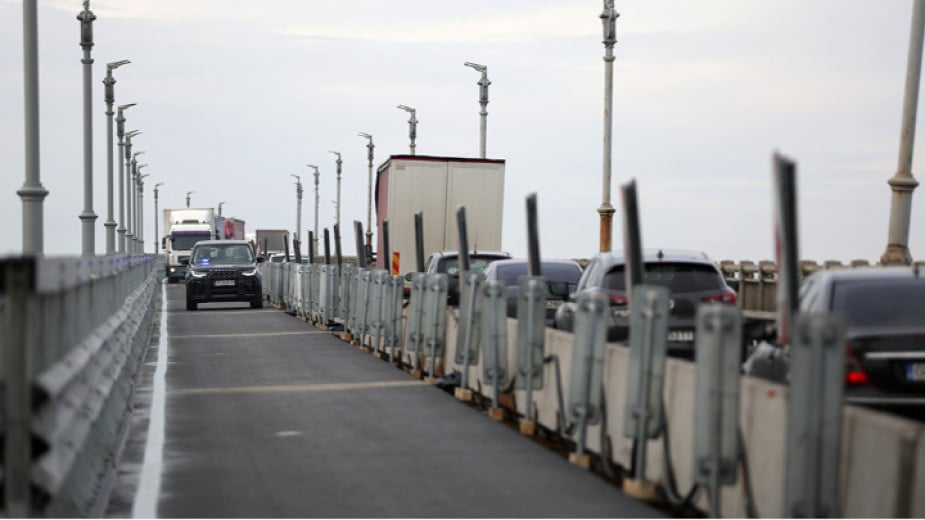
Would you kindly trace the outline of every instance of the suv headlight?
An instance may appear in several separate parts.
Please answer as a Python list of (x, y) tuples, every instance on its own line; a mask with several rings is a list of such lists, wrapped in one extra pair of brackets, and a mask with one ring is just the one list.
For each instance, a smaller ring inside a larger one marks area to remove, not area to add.
[(208, 273), (206, 272), (201, 272), (193, 270), (188, 271), (192, 277), (197, 278), (202, 278), (206, 277)]
[(256, 267), (255, 268), (248, 270), (241, 271), (240, 274), (244, 276), (254, 276), (256, 275), (258, 271)]

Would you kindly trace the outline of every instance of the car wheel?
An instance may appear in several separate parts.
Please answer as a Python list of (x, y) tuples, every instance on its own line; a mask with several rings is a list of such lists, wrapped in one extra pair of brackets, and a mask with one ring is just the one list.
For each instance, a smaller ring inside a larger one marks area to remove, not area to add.
[(186, 309), (189, 311), (197, 310), (198, 304), (191, 299), (191, 298), (187, 297), (186, 302)]
[(262, 299), (258, 297), (250, 302), (250, 307), (256, 309), (262, 308), (263, 306), (263, 301)]

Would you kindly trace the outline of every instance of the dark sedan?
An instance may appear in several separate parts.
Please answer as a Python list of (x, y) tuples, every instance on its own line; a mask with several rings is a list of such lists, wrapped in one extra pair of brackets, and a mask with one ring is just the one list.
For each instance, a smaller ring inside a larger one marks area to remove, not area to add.
[[(572, 260), (542, 260), (541, 265), (541, 274), (546, 280), (547, 288), (546, 321), (547, 326), (553, 326), (556, 310), (576, 289), (582, 270), (579, 264)], [(507, 316), (517, 318), (517, 299), (519, 291), (519, 278), (528, 274), (528, 261), (523, 259), (494, 260), (485, 270), (486, 281), (498, 280), (504, 283), (507, 301)]]
[(849, 403), (882, 406), (925, 406), (925, 277), (921, 276), (918, 267), (871, 267), (850, 269), (821, 271), (804, 280), (800, 290), (800, 312), (828, 312), (840, 314), (846, 321), (846, 342), (845, 401)]
[(259, 308), (263, 306), (261, 277), (256, 264), (263, 261), (263, 257), (256, 257), (249, 243), (243, 240), (211, 240), (198, 242), (191, 252), (188, 269), (185, 277), (187, 310), (196, 310), (199, 303), (218, 302), (249, 302), (252, 308)]

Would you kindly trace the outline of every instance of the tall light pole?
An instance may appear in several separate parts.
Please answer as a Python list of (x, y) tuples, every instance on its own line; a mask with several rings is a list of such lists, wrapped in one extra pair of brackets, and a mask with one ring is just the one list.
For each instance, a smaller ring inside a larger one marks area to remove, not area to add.
[(143, 179), (149, 176), (149, 174), (138, 174), (138, 209), (139, 215), (138, 220), (137, 243), (138, 253), (144, 253), (143, 239), (144, 235), (143, 224)]
[(159, 243), (158, 208), (158, 187), (163, 185), (166, 183), (160, 182), (155, 184), (153, 189), (154, 199), (154, 224), (155, 228), (154, 241), (154, 250), (155, 254), (159, 254)]
[(134, 221), (134, 239), (133, 252), (143, 252), (143, 235), (142, 231), (143, 225), (143, 210), (141, 206), (142, 190), (142, 170), (149, 165), (148, 164), (138, 164), (135, 169), (135, 193), (133, 223)]
[(227, 201), (222, 201), (218, 203), (218, 212), (219, 216), (222, 216), (222, 207), (226, 202)]
[(319, 206), (319, 180), (320, 174), (317, 166), (309, 164), (307, 166), (314, 169), (315, 202), (314, 209), (314, 230), (313, 234), (314, 240), (314, 251), (318, 251), (319, 230), (318, 228)]
[(301, 182), (300, 176), (295, 174), (289, 174), (296, 179), (297, 210), (296, 225), (296, 236), (301, 244), (302, 239), (301, 232), (301, 208), (302, 204), (303, 188)]
[(194, 191), (188, 191), (186, 194), (186, 207), (189, 208), (190, 206), (190, 197), (193, 192), (194, 194)]
[(135, 222), (136, 218), (135, 203), (136, 193), (135, 181), (137, 177), (137, 156), (145, 153), (145, 151), (140, 151), (132, 153), (128, 164), (127, 179), (127, 221), (126, 242), (127, 252), (133, 253), (135, 244), (134, 240), (136, 227)]
[(341, 154), (338, 152), (329, 150), (329, 152), (336, 155), (336, 191), (335, 214), (335, 222), (340, 230), (340, 208), (341, 186), (341, 181), (342, 163)]
[[(22, 202), (23, 221), (22, 228), (22, 251), (24, 255), (40, 255), (44, 253), (43, 240), (43, 201), (49, 192), (42, 186), (40, 179), (39, 113), (38, 48), (37, 9), (36, 0), (24, 0), (23, 5), (23, 22), (25, 129), (24, 133), (25, 151), (25, 172), (24, 185), (16, 192)], [(13, 513), (10, 508), (11, 517), (22, 513)]]
[(880, 263), (890, 265), (908, 265), (912, 263), (912, 257), (908, 248), (911, 214), (912, 193), (918, 184), (911, 172), (913, 153), (919, 84), (921, 72), (923, 44), (923, 35), (925, 35), (925, 6), (921, 0), (914, 2), (908, 56), (901, 133), (901, 140), (897, 172), (888, 182), (892, 191), (887, 246)]
[[(374, 149), (373, 136), (367, 133), (360, 132), (358, 135), (367, 139), (368, 139), (367, 150), (368, 148), (368, 205), (367, 210), (366, 243), (367, 248), (371, 251), (372, 245), (371, 216), (372, 186), (372, 174), (374, 155)], [(362, 253), (357, 252), (358, 255)]]
[(612, 124), (613, 89), (613, 48), (616, 41), (616, 19), (620, 16), (614, 8), (614, 0), (604, 0), (604, 10), (600, 16), (603, 26), (603, 43), (605, 47), (605, 55), (603, 59), (605, 63), (604, 110), (603, 169), (603, 200), (598, 212), (600, 216), (600, 223), (599, 246), (601, 252), (612, 251), (612, 221), (615, 210), (611, 203), (611, 174)]
[(488, 88), (491, 83), (487, 76), (487, 66), (470, 62), (465, 62), (464, 65), (472, 68), (481, 73), (481, 77), (477, 84), (479, 85), (480, 89), (479, 101), (481, 109), (480, 112), (480, 158), (486, 158), (487, 122), (487, 104), (489, 103)]
[(107, 75), (103, 81), (104, 87), (104, 97), (106, 105), (107, 127), (107, 219), (104, 225), (106, 229), (106, 254), (111, 256), (115, 251), (115, 229), (117, 225), (114, 219), (114, 192), (113, 169), (113, 118), (114, 86), (116, 82), (112, 75), (112, 71), (120, 66), (130, 63), (128, 59), (107, 63)]
[(124, 236), (126, 231), (125, 224), (125, 187), (124, 170), (125, 162), (123, 159), (123, 139), (128, 135), (129, 139), (134, 135), (142, 132), (136, 131), (127, 135), (124, 129), (125, 118), (123, 112), (129, 108), (137, 104), (134, 103), (124, 105), (120, 105), (117, 110), (117, 118), (116, 116), (118, 144), (119, 151), (117, 156), (119, 160), (119, 219), (117, 231), (118, 235), (118, 244), (117, 249), (118, 253), (125, 253), (125, 241)]
[(397, 108), (401, 109), (409, 113), (410, 117), (408, 121), (409, 125), (410, 151), (410, 155), (415, 155), (415, 150), (416, 146), (415, 144), (417, 123), (419, 122), (416, 117), (416, 110), (412, 108), (405, 105), (398, 105)]
[(91, 86), (92, 78), (92, 65), (94, 61), (91, 56), (91, 52), (93, 45), (93, 37), (92, 24), (96, 17), (89, 9), (89, 0), (85, 0), (83, 4), (84, 10), (78, 14), (77, 19), (80, 23), (80, 32), (81, 38), (80, 45), (83, 50), (83, 58), (81, 62), (83, 66), (83, 109), (84, 175), (84, 211), (78, 216), (82, 223), (82, 255), (91, 256), (95, 254), (95, 239), (94, 226), (97, 216), (93, 210), (92, 144), (92, 90)]

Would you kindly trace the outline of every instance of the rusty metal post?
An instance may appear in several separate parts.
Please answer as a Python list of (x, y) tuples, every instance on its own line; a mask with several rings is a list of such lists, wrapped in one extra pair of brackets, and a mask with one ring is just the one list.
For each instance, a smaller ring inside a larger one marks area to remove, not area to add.
[(604, 112), (603, 161), (603, 194), (602, 203), (598, 211), (600, 215), (600, 252), (612, 251), (612, 220), (615, 210), (611, 203), (612, 127), (613, 85), (613, 48), (616, 41), (616, 19), (620, 16), (614, 8), (614, 0), (604, 0), (604, 9), (600, 16), (603, 26), (603, 43), (605, 47), (605, 55), (603, 59), (605, 63)]
[(925, 35), (925, 0), (916, 0), (913, 10), (907, 66), (898, 171), (888, 182), (892, 190), (892, 194), (888, 235), (888, 242), (885, 253), (881, 256), (881, 264), (909, 265), (913, 262), (908, 248), (911, 214), (912, 191), (919, 185), (911, 173), (915, 133), (915, 126), (923, 46), (923, 35)]

